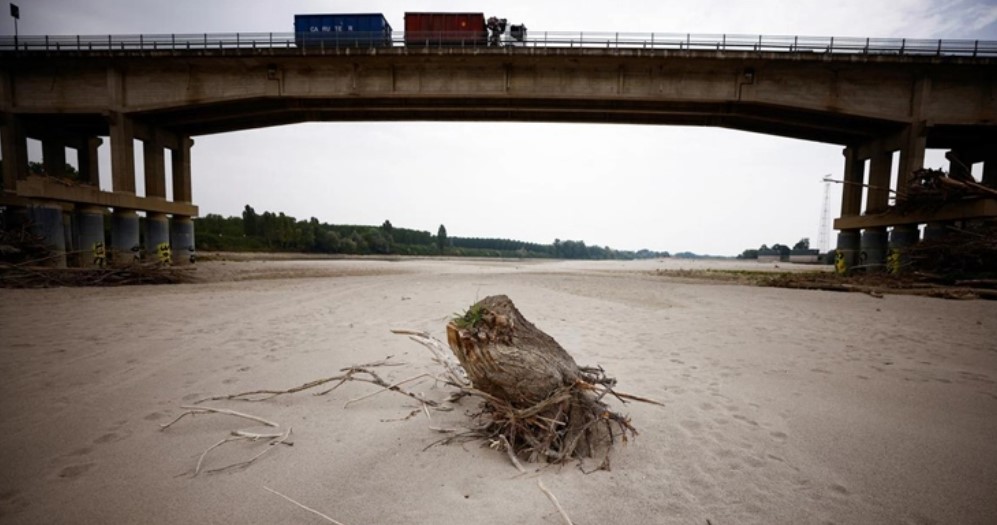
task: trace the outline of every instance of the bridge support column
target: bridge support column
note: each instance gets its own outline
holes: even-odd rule
[[[873,149],[870,161],[869,187],[866,201],[866,216],[886,211],[889,206],[892,152],[886,149],[881,143],[877,143]],[[885,226],[880,228],[870,228],[863,231],[861,243],[861,264],[868,271],[879,271],[885,268],[888,238]]]
[[[76,215],[76,241],[77,249],[81,252],[79,258],[80,266],[85,268],[104,267],[107,263],[104,229],[104,218],[106,214],[106,209],[95,206],[85,206],[78,209]]]
[[[871,228],[863,230],[861,238],[861,246],[860,265],[867,271],[881,271],[885,269],[888,244],[887,228]]]
[[[148,212],[146,217],[145,226],[145,251],[144,258],[149,260],[158,261],[163,263],[170,264],[170,234],[169,221],[166,214],[160,213]]]
[[[133,124],[130,118],[122,114],[113,114],[110,123],[111,158],[112,178],[112,191],[116,193],[125,193],[134,195],[136,190],[134,152],[134,135]]]
[[[134,154],[134,124],[128,116],[120,113],[112,113],[109,124],[111,152],[112,192],[134,195],[136,188]],[[136,211],[131,209],[115,208],[112,214],[110,260],[117,266],[132,264],[138,252],[140,243],[140,222]]]
[[[11,113],[4,116],[0,122],[0,149],[3,155],[3,191],[12,192],[16,191],[16,181],[27,179],[28,171],[27,138],[19,118]]]
[[[923,168],[926,145],[926,127],[923,122],[916,122],[907,127],[901,134],[900,141],[900,153],[896,193],[897,203],[905,200],[912,181],[913,174]]]
[[[909,261],[909,256],[906,252],[910,247],[916,245],[920,236],[918,226],[914,224],[903,225],[895,226],[890,234],[889,245],[890,251],[887,266],[890,272],[896,274],[903,273]]]
[[[51,253],[51,257],[37,262],[42,265],[62,268],[66,267],[66,240],[62,206],[55,203],[40,202],[31,205],[28,210],[28,216],[31,232],[42,238],[47,248]]]
[[[67,175],[65,169],[66,163],[65,146],[60,140],[54,139],[44,139],[42,142],[43,156],[43,168],[46,175],[59,178],[63,178]]]
[[[150,141],[144,141],[143,146],[144,170],[146,196],[153,198],[160,198],[165,200],[166,196],[165,174],[164,147],[160,144]]]
[[[133,210],[115,208],[112,215],[111,232],[111,261],[116,266],[124,266],[134,263],[139,252],[140,242],[140,222],[137,212]]]
[[[864,179],[864,161],[859,157],[857,149],[853,147],[847,147],[842,151],[845,158],[844,183],[842,199],[841,216],[846,217],[858,216],[861,212],[862,186]],[[860,230],[841,230],[838,235],[836,250],[836,270],[840,273],[845,273],[857,265],[860,246]]]
[[[860,252],[860,230],[843,230],[838,233],[836,248],[836,259],[835,264],[837,273],[845,273],[849,271],[858,264],[858,255]]]
[[[87,137],[77,149],[78,169],[79,169],[81,182],[97,187],[99,187],[99,174],[98,151],[99,146],[104,142],[100,137]]]
[[[172,166],[173,198],[174,202],[192,203],[190,150],[195,142],[188,137],[181,137],[180,144],[177,149],[172,150]],[[184,265],[193,263],[195,259],[195,242],[193,221],[190,217],[174,215],[172,220],[170,233],[172,249],[173,265]]]
[[[984,160],[982,179],[983,184],[989,187],[997,189],[997,151],[988,151]]]
[[[191,218],[182,216],[174,216],[170,226],[170,237],[172,253],[172,260],[174,265],[180,266],[194,263],[196,254],[195,249],[194,226]]]

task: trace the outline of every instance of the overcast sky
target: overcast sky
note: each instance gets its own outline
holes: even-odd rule
[[[379,224],[388,219],[396,226],[435,231],[443,223],[451,236],[502,237],[542,243],[570,239],[621,249],[648,249],[730,255],[767,243],[791,244],[806,236],[816,245],[823,203],[825,174],[840,178],[843,165],[841,147],[724,129],[687,127],[518,123],[315,123],[198,137],[192,152],[193,192],[202,214],[240,215],[244,205],[332,223]],[[399,1],[102,0],[20,0],[19,34],[104,34],[292,31],[294,13],[382,12],[397,31],[404,28],[404,11],[475,11],[527,24],[530,31],[674,32],[828,36],[997,39],[997,5],[996,1],[936,0],[755,0],[750,2],[645,0],[607,2],[491,0],[470,1]],[[109,164],[106,145],[102,149],[102,188],[109,189]],[[841,185],[831,187],[832,219],[839,213]],[[926,166],[945,167],[941,151],[928,151]],[[40,161],[40,146],[32,143],[28,158]],[[12,19],[2,24],[2,34],[13,34]],[[141,149],[136,150],[136,164],[141,167]]]

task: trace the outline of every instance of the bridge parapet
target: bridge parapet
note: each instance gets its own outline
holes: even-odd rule
[[[828,54],[963,57],[997,57],[997,41],[984,40],[833,37],[725,34],[532,31],[522,41],[507,45],[507,49],[583,48],[775,53],[815,53]],[[120,35],[52,35],[0,37],[0,51],[30,52],[111,51],[169,51],[256,49],[283,49],[305,54],[342,49],[382,49],[406,46],[405,32],[393,32],[387,46],[381,38],[376,39],[360,34],[351,40],[348,36],[337,39],[329,46],[323,39],[317,46],[301,47],[296,45],[296,34],[286,32],[250,33],[156,34]],[[443,48],[488,48],[488,43],[476,37],[454,44],[429,46]],[[440,40],[426,34],[427,41]]]

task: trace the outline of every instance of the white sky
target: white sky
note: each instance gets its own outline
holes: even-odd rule
[[[396,226],[432,231],[443,223],[451,236],[510,238],[541,243],[570,239],[621,249],[648,249],[730,255],[764,244],[791,244],[806,236],[816,246],[824,192],[823,175],[842,176],[842,147],[716,128],[518,123],[418,123],[315,123],[199,137],[192,151],[193,197],[203,214],[239,215],[247,202],[258,211],[282,211],[303,220],[313,216],[324,222],[378,225],[387,219]],[[647,0],[611,2],[497,0],[465,1],[399,1],[101,0],[20,0],[20,35],[240,32],[290,32],[295,13],[382,12],[397,31],[403,29],[404,11],[472,11],[508,18],[511,23],[525,23],[531,33],[549,31],[677,32],[828,36],[997,39],[997,2],[958,0],[813,0],[695,1]],[[925,164],[930,167],[946,167],[941,151],[929,151]],[[838,216],[841,186],[831,187],[831,218]],[[102,188],[109,189],[107,145],[102,147]],[[28,158],[40,161],[40,146],[32,142]],[[7,18],[0,33],[12,34],[14,22]],[[136,163],[141,174],[141,148],[136,149]],[[139,174],[139,194],[145,191]]]

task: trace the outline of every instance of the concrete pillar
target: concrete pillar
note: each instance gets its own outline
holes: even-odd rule
[[[36,263],[40,265],[58,267],[62,268],[66,267],[66,252],[65,233],[63,221],[63,210],[60,205],[53,203],[37,203],[28,207],[28,216],[31,232],[42,239],[52,256]]]
[[[988,154],[984,161],[982,179],[983,184],[989,187],[997,189],[997,152],[988,152]]]
[[[107,266],[107,252],[104,231],[104,218],[107,212],[104,208],[93,206],[86,206],[78,209],[76,215],[76,231],[77,239],[76,243],[80,252],[79,262],[81,267],[87,268],[102,267]]]
[[[180,147],[172,151],[172,166],[173,202],[192,203],[191,172],[191,161],[190,154],[194,141],[188,137],[180,137]]]
[[[146,197],[166,199],[165,169],[164,152],[163,146],[152,141],[144,141],[143,146],[144,170]]]
[[[145,226],[145,250],[144,259],[152,261],[157,261],[164,264],[171,264],[170,245],[170,238],[169,221],[165,214],[152,212],[148,212],[146,217]]]
[[[133,124],[130,118],[123,114],[116,113],[111,116],[110,128],[112,185],[112,192],[135,194],[136,188],[134,154],[134,135]]]
[[[903,273],[909,262],[909,257],[906,252],[907,249],[916,244],[919,240],[919,230],[917,224],[910,224],[908,225],[901,225],[894,227],[890,235],[889,244],[890,253],[887,262],[887,267],[890,273],[897,274]]]
[[[3,190],[9,192],[14,192],[16,188],[16,181],[27,179],[28,173],[27,138],[24,132],[20,119],[13,115],[8,114],[0,122],[0,147],[3,157]]]
[[[94,186],[99,188],[99,173],[98,148],[104,141],[98,137],[88,137],[77,149],[77,154],[80,177],[80,182]]]
[[[45,139],[42,141],[43,159],[43,167],[45,174],[53,177],[62,178],[66,176],[66,172],[65,167],[66,163],[65,146],[61,141],[53,139]]]
[[[869,187],[866,202],[865,214],[873,214],[882,212],[887,210],[889,206],[892,153],[881,145],[875,145],[870,161]]]
[[[194,227],[192,219],[188,217],[174,215],[170,227],[170,236],[173,264],[179,266],[195,263],[195,250]]]
[[[967,180],[972,178],[971,168],[972,164],[968,161],[968,157],[961,151],[953,149],[945,153],[946,160],[949,160],[949,177],[958,180]]]
[[[923,168],[926,145],[926,127],[923,122],[917,122],[907,127],[901,135],[901,146],[898,170],[897,193],[896,197],[898,202],[905,200],[914,173]]]
[[[140,239],[140,223],[138,215],[134,210],[120,209],[116,208],[112,214],[110,259],[115,266],[123,266],[131,264],[135,261],[139,253]]]
[[[864,160],[859,157],[856,147],[847,147],[842,151],[845,158],[844,183],[842,191],[841,217],[860,216],[864,174]],[[858,259],[860,244],[860,230],[843,230],[838,233],[835,264],[837,273],[846,273],[858,264]]]
[[[868,271],[880,271],[885,269],[888,245],[888,238],[885,226],[880,228],[869,228],[862,231],[861,241],[860,266],[865,268]]]
[[[73,234],[73,213],[63,208],[63,213],[62,217],[63,227],[64,243],[67,253],[67,265],[72,263],[76,258],[75,252],[77,251],[75,244],[75,238]]]
[[[842,192],[841,217],[853,216],[857,216],[861,214],[861,208],[862,194],[864,179],[864,159],[860,158],[856,148],[852,147],[848,147],[843,150],[843,154],[845,158],[844,183]]]
[[[172,168],[173,198],[174,202],[192,203],[191,170],[191,159],[190,154],[194,141],[188,137],[180,137],[180,147],[172,151]],[[189,217],[173,215],[170,233],[173,264],[179,266],[193,263],[195,259],[195,241],[193,220]]]
[[[858,260],[860,245],[860,230],[844,230],[839,232],[837,240],[835,265],[837,273],[842,274],[847,273],[858,264]]]

